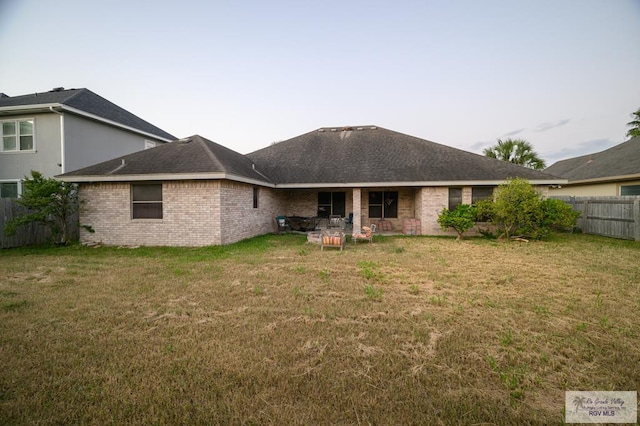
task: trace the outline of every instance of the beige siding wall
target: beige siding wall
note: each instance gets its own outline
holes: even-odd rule
[[[273,231],[275,226],[275,212],[280,210],[283,198],[269,188],[260,188],[258,209],[253,209],[253,189],[251,185],[235,183],[227,181],[177,181],[163,183],[163,219],[131,219],[131,191],[129,183],[115,183],[83,184],[80,188],[80,197],[83,202],[80,214],[80,224],[93,227],[95,234],[82,229],[80,237],[82,243],[101,243],[109,245],[121,245],[198,246],[228,244],[247,238]]]
[[[640,185],[640,180],[636,181],[601,183],[600,184],[584,185],[579,185],[571,186],[565,185],[560,188],[553,188],[549,190],[549,196],[620,196],[620,185]]]

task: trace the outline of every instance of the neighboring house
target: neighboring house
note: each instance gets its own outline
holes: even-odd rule
[[[21,192],[21,180],[35,170],[48,177],[74,170],[116,157],[175,140],[174,136],[147,122],[87,89],[68,89],[58,88],[48,92],[16,96],[9,96],[0,92],[0,198],[16,198]]]
[[[80,216],[81,224],[91,226],[96,233],[81,232],[82,242],[100,242],[111,245],[178,245],[190,246],[226,244],[276,230],[276,215],[305,216],[353,215],[353,229],[383,220],[386,226],[399,232],[405,219],[420,220],[420,234],[442,234],[436,220],[442,209],[491,197],[493,189],[510,177],[524,177],[545,192],[548,186],[567,183],[565,179],[374,126],[340,128],[322,128],[249,154],[243,155],[198,136],[118,158],[59,176],[60,180],[79,183],[80,198],[84,201]]]
[[[544,171],[568,179],[568,183],[555,188],[551,187],[549,195],[588,196],[609,196],[640,195],[640,136],[601,152],[568,159],[556,162]]]

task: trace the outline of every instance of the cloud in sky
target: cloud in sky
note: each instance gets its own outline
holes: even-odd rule
[[[570,122],[570,119],[565,119],[554,122],[556,123],[551,123],[547,122],[539,124],[534,130],[536,132],[542,132],[550,130],[554,128],[559,127],[565,125]]]
[[[514,130],[506,133],[501,136],[513,136],[517,134],[521,133],[526,130],[525,128],[521,128],[521,129]]]

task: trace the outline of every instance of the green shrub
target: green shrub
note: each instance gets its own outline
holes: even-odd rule
[[[543,200],[541,205],[544,217],[543,226],[551,230],[562,231],[570,231],[576,226],[577,220],[581,213],[573,210],[572,206],[563,201],[556,199],[548,198]]]
[[[486,200],[476,204],[476,220],[481,218],[494,224],[499,234],[508,238],[515,236],[537,239],[543,239],[553,231],[573,229],[580,214],[574,211],[571,206],[557,199],[543,199],[541,195],[526,179],[514,178],[499,186],[495,192],[495,198],[493,202]]]
[[[446,230],[448,229],[452,229],[456,231],[458,235],[457,240],[463,240],[463,233],[470,229],[474,226],[476,218],[475,208],[473,206],[466,204],[459,204],[453,211],[446,208],[440,213],[437,220],[442,229]]]

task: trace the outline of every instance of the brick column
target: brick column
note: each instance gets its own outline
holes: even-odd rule
[[[362,227],[361,218],[361,188],[353,188],[353,231],[360,231]]]

